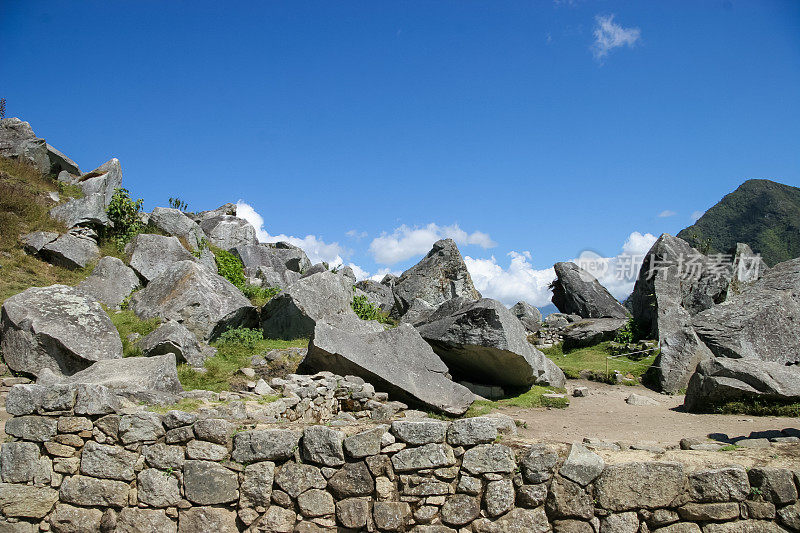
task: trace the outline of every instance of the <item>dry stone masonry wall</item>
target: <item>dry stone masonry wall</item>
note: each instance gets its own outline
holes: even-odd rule
[[[680,463],[648,462],[609,464],[582,444],[573,444],[567,453],[545,443],[512,447],[503,443],[496,421],[484,416],[447,422],[425,418],[405,418],[355,429],[318,425],[283,427],[279,424],[248,425],[176,410],[162,414],[136,409],[122,409],[106,388],[97,385],[57,386],[16,385],[9,393],[6,406],[12,417],[5,425],[9,438],[0,451],[0,532],[233,532],[350,531],[485,532],[704,533],[797,531],[800,526],[800,470],[730,467],[688,472]]]

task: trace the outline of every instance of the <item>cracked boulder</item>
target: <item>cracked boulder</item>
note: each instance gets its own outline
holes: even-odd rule
[[[201,221],[200,226],[211,244],[225,250],[230,250],[236,247],[250,245],[259,243],[256,237],[255,228],[246,220],[235,216],[227,215],[219,215]]]
[[[554,268],[557,278],[551,285],[553,293],[552,302],[562,313],[578,315],[583,318],[623,318],[627,317],[627,311],[619,301],[615,298],[588,272],[572,262],[560,262],[555,264]]]
[[[173,320],[169,320],[138,342],[144,355],[149,357],[171,353],[177,357],[178,362],[184,362],[194,367],[202,367],[205,360],[216,353],[216,349],[198,342],[196,336],[181,324]]]

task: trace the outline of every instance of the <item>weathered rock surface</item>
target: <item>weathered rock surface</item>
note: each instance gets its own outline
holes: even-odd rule
[[[195,257],[182,245],[177,237],[152,234],[138,234],[126,247],[126,252],[129,264],[144,281],[148,283],[164,272],[169,267],[175,263],[182,261],[195,261]]]
[[[68,227],[83,225],[106,226],[109,222],[106,211],[116,189],[122,186],[122,171],[119,159],[113,158],[96,169],[81,176],[78,181],[84,196],[80,198],[73,199],[52,209],[50,215],[63,222]]]
[[[520,321],[527,332],[534,333],[540,329],[542,321],[542,315],[538,308],[531,305],[524,301],[520,301],[509,309]]]
[[[527,341],[526,334],[521,322],[500,302],[485,298],[475,302],[465,302],[459,299],[444,304],[417,329],[425,340],[429,343],[455,376],[474,382],[513,386],[530,386],[537,383],[560,387],[565,383],[564,373]]]
[[[800,366],[787,366],[781,363],[748,359],[733,359],[721,357],[704,361],[699,364],[695,373],[690,380],[685,399],[686,409],[702,411],[730,401],[759,399],[788,401],[793,402],[800,400]]]
[[[90,276],[77,285],[77,290],[91,298],[109,307],[117,307],[135,290],[141,286],[139,278],[134,271],[117,258],[112,256],[105,256],[100,259]]]
[[[311,267],[311,263],[303,250],[286,242],[261,243],[237,246],[230,251],[241,260],[244,266],[246,275],[252,277],[256,276],[260,267],[270,268],[278,272],[287,270],[301,275]]]
[[[200,226],[202,230],[206,235],[210,243],[225,250],[230,250],[236,247],[258,244],[255,229],[247,220],[229,215],[220,215],[214,217],[205,219],[200,222]]]
[[[73,234],[72,231],[58,237],[57,239],[45,245],[40,249],[39,253],[47,262],[70,269],[78,269],[86,267],[90,263],[100,257],[100,251],[96,242],[92,239],[83,236],[79,234]]]
[[[795,365],[800,365],[800,336],[796,333],[800,319],[800,259],[794,259],[774,266],[764,274],[762,278],[754,282],[741,294],[732,295],[723,303],[700,313],[695,316],[692,323],[698,336],[717,357],[752,359]]]
[[[627,312],[621,303],[608,292],[590,273],[571,262],[558,262],[554,266],[557,279],[550,285],[553,292],[552,302],[562,313],[579,315],[584,318],[623,318],[627,317]]]
[[[682,464],[677,463],[637,462],[607,466],[597,480],[595,487],[595,496],[598,503],[604,508],[615,511],[626,511],[632,509],[666,507],[682,493],[685,483]]]
[[[177,209],[171,208],[155,207],[151,213],[149,219],[150,224],[151,224],[172,236],[185,240],[189,247],[193,250],[198,250],[205,236],[198,224],[181,211]]]
[[[342,375],[356,375],[373,384],[376,388],[402,400],[442,412],[459,415],[465,412],[475,397],[468,389],[449,380],[446,375],[449,369],[411,326],[403,325],[384,331],[358,332],[346,331],[320,321],[314,329],[306,357],[301,365],[302,369],[313,371],[327,370]]]
[[[414,300],[418,298],[433,306],[437,306],[455,297],[462,297],[472,300],[478,300],[481,296],[474,286],[470,275],[455,242],[451,239],[443,239],[435,243],[430,251],[419,263],[407,270],[395,281],[393,289],[398,309],[401,314],[405,314],[412,304]]]
[[[599,318],[578,321],[566,327],[562,332],[564,340],[563,345],[564,350],[569,350],[582,347],[594,345],[609,340],[613,340],[617,332],[627,324],[627,319],[613,318]]]
[[[13,117],[0,120],[0,155],[7,158],[18,159],[32,165],[43,173],[48,173],[50,169],[50,160],[47,153],[47,146],[45,140],[36,137],[29,123]]]
[[[199,343],[195,335],[181,324],[174,320],[168,321],[140,340],[139,344],[144,355],[149,357],[171,353],[175,354],[178,362],[184,362],[194,367],[202,367],[205,360],[216,353],[216,349],[204,344]]]
[[[49,172],[52,174],[58,174],[63,171],[76,175],[81,174],[77,164],[67,156],[49,144],[46,144],[47,154],[50,164]]]
[[[59,234],[54,232],[36,231],[25,235],[20,236],[20,241],[22,242],[25,252],[31,255],[37,255],[44,246],[56,240],[59,236]]]
[[[391,312],[395,305],[394,298],[391,287],[381,283],[376,282],[372,280],[362,280],[355,284],[356,289],[360,290],[367,297],[368,301],[380,309],[382,312],[387,313]]]
[[[72,374],[85,368],[97,360],[122,358],[122,344],[117,330],[99,303],[88,298],[72,287],[55,285],[48,287],[33,287],[9,298],[3,303],[0,321],[0,344],[6,364],[13,370],[36,376],[46,367],[59,374]]]
[[[271,300],[261,310],[261,325],[266,338],[276,338],[293,339],[310,337],[316,325],[320,320],[335,323],[341,320],[353,319],[358,320],[351,307],[353,296],[352,286],[343,278],[331,272],[324,271],[301,279]]]
[[[193,261],[180,261],[171,265],[148,284],[146,288],[133,294],[130,307],[139,317],[145,319],[155,317],[174,320],[181,323],[199,339],[209,340],[214,338],[230,327],[255,327],[257,322],[256,313],[250,302],[237,288],[224,278]]]

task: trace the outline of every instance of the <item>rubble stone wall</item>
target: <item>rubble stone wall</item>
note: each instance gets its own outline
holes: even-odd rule
[[[779,532],[800,530],[800,470],[730,467],[688,472],[680,463],[656,462],[605,464],[602,458],[582,445],[574,443],[566,456],[547,444],[508,447],[491,419],[483,417],[447,422],[425,418],[396,420],[348,435],[329,425],[294,426],[266,425],[267,429],[253,429],[222,419],[207,418],[181,411],[157,412],[117,409],[108,390],[98,386],[55,386],[17,385],[10,390],[5,407],[13,417],[6,424],[7,439],[0,453],[0,532],[237,532],[346,531],[640,533],[649,532],[672,533]]]

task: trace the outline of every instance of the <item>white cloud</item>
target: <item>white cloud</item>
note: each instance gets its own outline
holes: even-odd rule
[[[675,211],[669,210],[665,210],[661,212],[658,215],[659,218],[663,218],[675,216],[677,214]]]
[[[257,237],[260,242],[270,243],[282,241],[288,242],[303,249],[308,256],[312,263],[326,262],[332,265],[344,264],[343,256],[349,255],[349,251],[337,242],[327,243],[315,235],[309,235],[302,237],[289,236],[284,234],[272,235],[264,228],[264,219],[253,207],[239,199],[237,203],[237,216],[246,220],[252,224],[256,230]]]
[[[422,227],[402,225],[394,230],[391,234],[384,232],[378,237],[372,240],[369,251],[378,263],[391,265],[418,255],[427,253],[435,241],[445,238],[452,238],[458,245],[477,245],[485,249],[497,246],[487,233],[476,231],[469,234],[456,224],[448,226],[442,226],[432,223]]]
[[[624,46],[633,47],[636,42],[640,40],[641,32],[640,28],[624,28],[620,25],[614,22],[614,14],[605,16],[599,15],[595,17],[594,35],[595,39],[591,48],[594,56],[598,61],[602,61],[609,53],[613,49]]]
[[[395,276],[400,276],[403,272],[392,270],[389,267],[380,269],[374,274],[369,277],[371,280],[379,282],[383,280],[383,279],[387,274],[391,274]]]
[[[360,232],[354,229],[349,230],[345,233],[349,237],[353,238],[357,240],[361,240],[367,236],[367,232],[365,231],[360,231]]]
[[[508,269],[500,266],[494,256],[489,259],[477,259],[467,256],[465,261],[477,289],[486,297],[496,299],[510,306],[520,300],[524,300],[533,305],[542,306],[549,304],[552,294],[548,287],[555,278],[554,268],[535,269],[530,262],[531,254],[527,252],[509,252],[511,259]],[[578,258],[572,260],[587,270],[616,297],[621,299],[627,297],[631,292],[640,267],[645,255],[656,240],[655,235],[632,232],[622,246],[622,254],[608,258],[590,251],[583,251]]]
[[[692,222],[696,222],[697,220],[703,216],[704,212],[702,211],[695,211],[691,214],[691,218]]]

